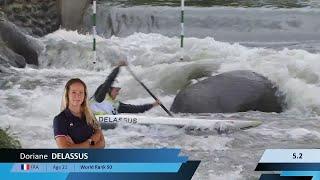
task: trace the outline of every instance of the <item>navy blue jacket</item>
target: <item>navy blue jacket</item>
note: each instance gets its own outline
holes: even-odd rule
[[[84,118],[80,118],[76,116],[74,116],[68,108],[67,108],[54,118],[53,124],[54,134],[55,138],[63,136],[70,136],[74,143],[78,144],[83,142],[90,138],[94,133],[94,131],[93,127],[89,126],[86,121],[85,116]]]

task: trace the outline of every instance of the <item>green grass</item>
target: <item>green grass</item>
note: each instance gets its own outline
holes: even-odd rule
[[[14,149],[21,148],[20,142],[16,139],[14,137],[10,136],[7,130],[4,130],[0,129],[0,148],[9,148]]]

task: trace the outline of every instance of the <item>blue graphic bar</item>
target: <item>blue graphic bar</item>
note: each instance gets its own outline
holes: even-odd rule
[[[125,180],[131,180],[135,179],[144,180],[191,180],[194,173],[198,167],[201,161],[187,161],[186,163],[182,163],[180,168],[179,168],[178,172],[149,172],[131,173],[123,172],[125,173],[118,172],[120,173],[100,172],[74,172],[68,173],[64,172],[58,173],[54,172],[54,173],[50,172],[38,173],[36,172],[32,173],[23,173],[11,172],[13,168],[14,163],[0,163],[0,179],[7,179],[14,180],[18,179],[31,180],[44,180],[42,179],[51,180],[85,180],[89,179],[100,180],[120,180],[118,179]],[[31,165],[40,164],[47,164],[45,163],[30,163],[30,171],[34,167],[36,167]],[[21,169],[21,164],[15,163],[17,167]],[[54,164],[60,164],[58,163],[51,163]]]
[[[259,162],[260,163],[320,163],[320,149],[266,149],[264,153]]]
[[[74,164],[68,163],[39,163],[37,164],[40,165],[44,166],[46,170],[42,172],[62,173],[68,173],[74,171]],[[37,171],[40,172],[42,171]]]
[[[279,174],[262,174],[259,180],[295,180],[297,179],[320,180],[320,149],[267,149],[262,156],[255,170],[256,171],[275,171],[282,172]]]
[[[288,176],[301,177],[310,176],[314,178],[311,180],[320,180],[320,171],[283,171],[281,174],[281,176]]]
[[[85,163],[87,164],[75,164],[75,171],[73,172],[117,172],[117,173],[121,172],[125,172],[129,173],[134,172],[178,172],[179,169],[181,165],[181,163],[111,163],[105,164],[107,163],[93,164],[89,164]]]
[[[59,173],[82,172],[98,172],[123,173],[151,172],[178,172],[179,168],[181,167],[181,163],[23,163],[25,164],[17,163],[13,163],[12,166],[11,172],[18,173]],[[29,167],[27,169],[24,167]]]

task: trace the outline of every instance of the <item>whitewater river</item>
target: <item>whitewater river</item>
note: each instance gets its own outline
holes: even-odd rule
[[[202,161],[193,179],[210,179],[214,180],[237,179],[258,179],[260,173],[253,171],[264,150],[268,148],[318,148],[320,143],[320,126],[319,122],[320,108],[320,56],[319,51],[320,45],[315,33],[313,23],[303,29],[287,29],[288,36],[276,42],[267,40],[268,34],[262,39],[254,39],[250,42],[234,43],[226,37],[225,42],[222,35],[217,40],[212,36],[204,37],[190,36],[185,39],[185,61],[179,61],[179,38],[158,33],[134,33],[129,36],[98,38],[98,61],[96,65],[92,65],[91,36],[79,34],[75,31],[60,30],[38,39],[39,43],[43,48],[41,54],[39,67],[28,67],[24,69],[9,69],[10,72],[0,74],[0,127],[6,128],[20,140],[23,148],[57,148],[53,137],[52,120],[60,111],[60,104],[64,86],[67,80],[74,77],[79,77],[87,83],[91,96],[98,85],[103,82],[112,69],[111,64],[122,58],[127,57],[132,69],[141,79],[161,100],[165,106],[170,107],[177,92],[191,83],[208,76],[232,70],[252,70],[265,76],[275,83],[286,97],[286,110],[282,114],[272,113],[251,112],[228,114],[211,114],[211,118],[248,119],[258,119],[264,122],[261,126],[247,130],[235,131],[220,134],[214,131],[192,132],[174,127],[162,126],[133,126],[128,128],[120,127],[113,130],[103,131],[109,148],[155,148],[170,147],[181,148],[183,154],[194,160]],[[125,102],[138,104],[153,102],[151,97],[134,80],[124,68],[119,75],[120,80],[125,84],[119,98]],[[312,14],[307,8],[302,10],[277,10],[290,17],[296,13],[297,22],[310,18]],[[149,116],[167,116],[161,108],[155,108],[143,114]],[[289,42],[291,34],[294,38],[298,31],[305,34],[304,40],[295,39]],[[236,37],[234,41],[241,39],[244,32],[240,30],[234,33],[228,31]],[[227,8],[223,11],[229,11],[236,14],[243,9]],[[252,18],[257,10],[252,8]],[[264,8],[260,13],[269,13]],[[264,31],[271,27],[267,26]],[[193,117],[197,115],[188,115]]]

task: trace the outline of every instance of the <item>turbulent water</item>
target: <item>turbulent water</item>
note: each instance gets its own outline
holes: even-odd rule
[[[112,69],[111,65],[120,59],[127,58],[133,70],[141,79],[161,100],[165,106],[170,107],[177,92],[195,81],[204,77],[232,70],[252,70],[264,75],[279,86],[281,92],[286,95],[287,109],[282,114],[272,113],[251,112],[227,114],[210,114],[213,118],[244,119],[258,119],[264,121],[261,126],[247,130],[235,131],[220,134],[214,131],[191,131],[165,126],[145,126],[121,127],[103,132],[107,141],[107,147],[118,148],[134,148],[149,147],[153,148],[172,147],[181,148],[183,153],[191,159],[202,161],[193,179],[258,179],[260,173],[253,171],[264,150],[268,148],[318,148],[320,141],[320,126],[319,122],[320,108],[320,68],[319,37],[317,33],[320,27],[313,15],[320,16],[318,10],[307,7],[300,9],[279,9],[275,11],[264,8],[250,8],[246,9],[242,8],[213,8],[226,12],[230,12],[228,17],[235,22],[239,22],[239,27],[245,27],[244,21],[237,21],[236,17],[229,15],[243,12],[257,23],[250,28],[259,31],[253,36],[243,36],[244,31],[240,28],[233,31],[231,26],[222,26],[222,32],[230,35],[219,39],[214,36],[202,37],[190,34],[185,40],[184,61],[180,62],[179,37],[168,35],[161,27],[158,33],[131,33],[127,36],[104,38],[102,33],[98,40],[97,47],[98,61],[96,65],[92,65],[92,39],[90,35],[82,35],[74,31],[59,30],[40,39],[40,43],[43,47],[39,68],[30,67],[23,69],[10,68],[11,73],[2,73],[0,79],[0,127],[10,127],[10,131],[20,139],[24,148],[56,148],[53,136],[52,123],[53,117],[59,113],[60,103],[64,86],[67,80],[73,77],[79,77],[87,83],[91,96],[99,84],[103,82]],[[120,99],[126,102],[135,104],[146,103],[153,101],[124,68],[119,75],[121,81],[125,85],[121,92]],[[308,26],[299,25],[295,28],[277,28],[272,23],[260,24],[256,13],[274,15],[268,18],[270,22],[279,21],[282,26],[286,18],[296,17],[296,21]],[[161,108],[156,108],[143,114],[150,116],[167,116]],[[278,36],[277,42],[271,41],[267,37],[259,38],[271,30],[269,37]],[[142,7],[133,7],[120,10],[127,13]],[[223,23],[223,18],[217,19]],[[245,37],[249,38],[244,44]],[[278,16],[273,12],[278,12]],[[188,115],[193,117],[198,115]]]

